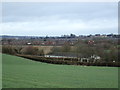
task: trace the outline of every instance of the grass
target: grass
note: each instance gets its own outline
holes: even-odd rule
[[[66,65],[57,65],[49,64],[38,62],[33,61],[29,60],[19,57],[8,55],[3,54],[3,78],[2,76],[3,82],[3,88],[118,88],[118,68],[116,67],[96,67],[90,66],[86,67],[82,66]]]

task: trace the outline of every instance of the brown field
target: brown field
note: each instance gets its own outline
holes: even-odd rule
[[[47,54],[50,52],[53,47],[54,46],[35,46],[33,47],[38,47],[40,50],[43,49],[44,53]]]

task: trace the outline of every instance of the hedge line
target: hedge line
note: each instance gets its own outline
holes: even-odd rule
[[[103,66],[116,67],[120,67],[120,61],[119,63],[117,62],[94,62],[96,63],[88,62],[81,62],[76,59],[72,59],[68,58],[65,59],[61,58],[52,58],[48,57],[50,58],[46,57],[39,56],[29,55],[16,55],[18,56],[32,60],[46,63],[55,64],[68,65],[80,65],[93,66]]]

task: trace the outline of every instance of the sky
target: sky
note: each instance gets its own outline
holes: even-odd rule
[[[73,34],[79,35],[98,34],[103,34],[118,33],[118,3],[116,2],[89,2],[69,3],[60,3],[48,2],[50,3],[34,2],[4,2],[2,5],[2,22],[0,25],[1,27],[2,25],[2,35],[20,35],[25,36],[23,35],[32,36],[56,36],[67,35],[72,33]]]

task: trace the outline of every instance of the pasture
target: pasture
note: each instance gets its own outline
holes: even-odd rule
[[[3,64],[3,78],[2,76],[3,84],[3,88],[118,88],[118,68],[116,67],[102,67],[88,66],[84,66],[66,65],[56,65],[44,63],[33,61],[19,57],[15,56],[7,55],[3,54],[2,56]]]

